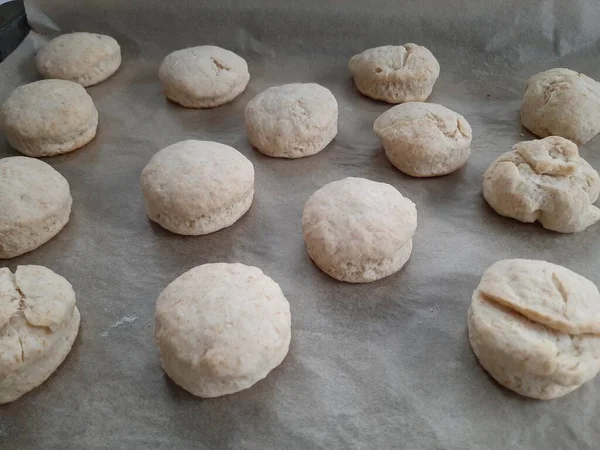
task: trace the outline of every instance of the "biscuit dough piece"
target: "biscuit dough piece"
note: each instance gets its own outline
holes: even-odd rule
[[[252,145],[264,154],[273,157],[298,158],[313,155],[325,148],[337,134],[338,128],[338,104],[331,91],[317,84],[311,83],[304,84],[296,83],[270,88],[259,94],[248,103],[245,111],[246,125],[249,139]]]
[[[385,101],[389,103],[422,102],[428,98],[439,75],[440,71],[439,63],[427,48],[410,43],[402,46],[383,46],[369,49],[352,57],[349,62],[349,69],[353,76],[357,89],[363,94],[374,99]]]
[[[180,386],[195,395],[202,397],[215,397],[234,393],[250,387],[267,376],[269,372],[280,364],[287,355],[291,338],[291,320],[289,304],[278,284],[257,268],[240,264],[217,263],[198,266],[185,273],[169,284],[159,297],[156,304],[155,340],[159,350],[162,367],[170,378]]]
[[[28,156],[37,157],[48,157],[73,151],[85,145],[95,137],[98,124],[98,113],[92,99],[81,85],[71,81],[51,79],[34,82],[16,88],[0,108],[0,124],[11,146]]]
[[[190,108],[210,108],[219,106],[230,102],[244,91],[250,79],[247,62],[235,53],[215,46],[199,46],[176,51],[166,56],[159,69],[159,78],[163,84],[166,97],[182,106]]]
[[[555,135],[568,139],[579,145],[583,145],[600,131],[600,83],[585,75],[568,69],[558,68],[536,74],[528,80],[521,110],[521,121],[524,127],[540,137]]]
[[[110,36],[92,33],[77,32],[61,35],[47,43],[36,55],[36,64],[39,72],[44,78],[68,80],[75,82],[85,87],[97,84],[105,80],[115,73],[121,64],[121,51],[118,42]]]
[[[72,203],[72,199],[68,182],[63,176],[46,163],[36,159],[18,156],[0,159],[0,259],[12,258],[36,249],[59,233],[69,220]]]
[[[371,282],[388,276],[400,270],[409,259],[412,249],[412,238],[417,225],[417,213],[415,204],[390,185],[361,178],[346,178],[328,184],[314,193],[305,204],[302,219],[302,225],[308,254],[317,266],[330,276],[339,280],[354,283]]]
[[[201,235],[211,233],[231,225],[247,212],[252,202],[254,193],[254,169],[252,163],[243,155],[231,147],[216,142],[187,140],[169,146],[157,153],[142,171],[141,185],[145,200],[148,217],[166,229],[182,235]]]
[[[0,404],[11,402],[40,385],[58,368],[70,351],[78,332],[80,321],[80,314],[76,306],[76,297],[71,285],[67,280],[43,266],[28,265],[18,266],[14,275],[8,268],[0,268]]]
[[[553,399],[569,393],[596,376],[600,369],[600,293],[591,281],[563,267],[543,261],[517,259],[499,261],[486,270],[478,287],[474,292],[468,314],[469,339],[473,350],[484,369],[502,385],[522,395],[538,399]]]
[[[539,140],[526,141],[516,144],[511,151],[500,156],[485,172],[483,182],[483,194],[486,200],[497,213],[524,222],[532,222],[539,221],[543,227],[557,232],[568,233],[582,231],[600,219],[600,209],[592,204],[598,199],[600,191],[600,178],[597,172],[579,155],[577,145],[556,135]]]
[[[470,146],[472,138],[472,129],[464,117],[440,105],[431,103],[411,102],[392,107],[377,118],[373,126],[374,132],[380,137],[387,156],[391,163],[402,172],[415,177],[428,177],[445,175],[454,171],[463,166],[470,155]]]

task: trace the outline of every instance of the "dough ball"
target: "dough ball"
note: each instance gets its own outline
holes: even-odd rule
[[[234,148],[216,142],[187,140],[169,146],[157,153],[142,171],[141,184],[145,200],[148,217],[168,230],[183,235],[201,235],[211,233],[231,225],[247,212],[252,202],[254,193],[254,169],[252,163]]]
[[[376,182],[361,178],[346,178],[326,185],[313,194],[305,204],[302,219],[302,225],[308,254],[318,267],[330,276],[339,280],[354,283],[372,282],[390,275],[400,270],[409,259],[412,249],[412,238],[417,225],[417,211],[414,203],[403,196],[391,185]]]
[[[72,199],[68,182],[63,176],[46,163],[37,159],[21,157],[0,158],[0,259],[12,258],[36,249],[57,235],[68,222],[72,204]]]
[[[278,284],[257,268],[240,264],[217,263],[198,266],[185,273],[168,285],[157,299],[155,337],[163,369],[175,383],[195,395],[202,397],[215,397],[234,393],[250,387],[267,376],[269,372],[280,364],[288,353],[291,336],[291,321],[289,304]]]
[[[474,352],[484,369],[502,385],[522,395],[539,399],[553,399],[569,393],[596,376],[600,369],[600,293],[591,281],[563,267],[543,261],[516,259],[499,261],[486,270],[478,287],[474,292],[468,314],[469,339]]]
[[[249,102],[245,111],[246,124],[250,143],[264,154],[272,157],[298,158],[313,155],[325,148],[337,134],[338,128],[338,105],[334,96],[327,88],[313,83],[295,83],[270,88],[261,93]]]
[[[14,275],[8,268],[0,268],[0,404],[11,402],[40,385],[53,373],[64,360],[70,351],[78,332],[80,321],[80,314],[76,306],[76,297],[71,285],[67,280],[45,267],[32,265],[18,266]]]
[[[526,141],[513,145],[513,151],[503,154],[485,171],[483,183],[483,194],[486,200],[498,214],[525,222],[539,221],[543,227],[557,232],[568,233],[582,231],[600,219],[600,209],[593,205],[600,193],[600,178],[597,172],[579,155],[577,145],[556,135],[539,140]]]
[[[0,109],[0,123],[10,144],[25,155],[35,157],[45,157],[66,153],[82,147],[95,137],[98,123],[98,113],[92,99],[81,85],[70,81],[60,80],[43,80],[21,86],[15,89]]]
[[[524,127],[540,137],[555,135],[571,140],[581,146],[600,132],[600,83],[587,76],[568,69],[556,68],[541,73],[529,78],[521,110],[521,120]]]
[[[115,73],[121,64],[121,51],[118,42],[110,36],[83,32],[64,34],[48,42],[36,55],[36,64],[39,72],[45,78],[59,79],[73,81],[85,87],[97,84],[105,80]]]
[[[470,145],[472,138],[472,129],[464,117],[438,104],[415,102],[411,102],[395,106],[382,114],[374,123],[374,131],[381,139],[388,158],[393,165],[404,173],[416,177],[429,177],[443,175],[453,172],[464,165],[470,155]]]
[[[176,51],[168,55],[163,61],[159,69],[159,77],[164,87],[166,97],[182,106],[190,108],[210,108],[219,106],[230,102],[245,90],[250,78],[246,61],[235,53],[215,46],[199,46]]]
[[[349,69],[353,76],[357,88],[362,94],[377,100],[381,100],[391,103],[399,103],[419,101],[424,101],[428,98],[439,75],[440,69],[438,61],[427,48],[414,44],[409,43],[402,46],[383,46],[369,49],[352,57],[349,62]]]

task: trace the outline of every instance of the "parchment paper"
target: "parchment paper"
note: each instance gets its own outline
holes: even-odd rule
[[[498,259],[517,257],[542,259],[561,264],[599,283],[600,225],[574,235],[563,235],[495,215],[479,192],[482,173],[494,159],[518,141],[533,138],[519,125],[518,112],[527,77],[551,67],[569,67],[600,80],[598,53],[600,4],[594,0],[426,1],[245,1],[31,0],[27,6],[34,29],[47,37],[31,36],[0,67],[0,101],[21,84],[39,79],[33,60],[34,48],[58,32],[89,31],[113,35],[122,45],[123,64],[114,77],[88,90],[101,114],[97,138],[82,150],[45,160],[68,179],[75,200],[70,224],[53,240],[29,254],[0,264],[15,269],[18,264],[44,264],[73,283],[82,317],[81,331],[70,355],[53,376],[39,388],[0,409],[0,447],[8,449],[395,449],[600,449],[600,378],[559,400],[546,402],[524,399],[498,386],[479,366],[467,341],[466,314],[472,292],[485,269]],[[165,286],[183,272],[199,264],[220,261],[256,265],[279,283],[291,304],[293,336],[290,352],[283,364],[250,390],[209,401],[196,398],[174,385],[162,372],[153,340],[154,301]],[[348,57],[371,46],[415,42],[429,47],[441,63],[441,75],[429,100],[463,113],[474,129],[473,152],[466,167],[451,175],[433,179],[413,179],[391,167],[372,129],[373,120],[390,106],[361,96],[355,89],[347,69]],[[392,184],[417,204],[419,217],[412,258],[400,273],[369,285],[338,283],[317,269],[306,254],[300,224],[303,203],[320,186],[347,176],[358,176]],[[230,228],[202,237],[181,237],[163,230],[146,219],[139,184],[140,172],[152,155],[169,144],[189,138],[215,140],[235,147],[255,163],[257,196],[248,214]],[[330,88],[340,104],[339,134],[332,144],[318,155],[298,160],[269,159],[250,147],[245,135],[242,110],[251,98],[271,85],[311,81]],[[200,44],[217,44],[247,58],[252,78],[245,93],[228,105],[208,110],[187,110],[165,100],[156,75],[159,63],[170,51]],[[600,137],[581,148],[581,155],[600,170]],[[17,155],[1,137],[0,157]]]

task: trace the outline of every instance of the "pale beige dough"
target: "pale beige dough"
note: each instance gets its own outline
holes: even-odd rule
[[[387,157],[394,166],[406,174],[416,177],[428,177],[445,175],[454,171],[463,166],[470,155],[470,146],[472,138],[472,129],[464,117],[440,105],[431,103],[411,102],[392,107],[376,119],[373,128],[375,133],[381,138]]]
[[[159,297],[156,304],[155,340],[159,350],[162,367],[170,378],[180,386],[195,395],[203,397],[215,397],[234,393],[250,387],[267,376],[269,372],[280,364],[288,353],[291,336],[291,320],[289,304],[278,284],[257,268],[240,264],[217,263],[198,266],[185,273],[169,284]]]
[[[308,254],[318,267],[330,276],[339,280],[354,283],[371,282],[388,276],[400,270],[409,259],[412,249],[412,238],[417,225],[417,213],[415,204],[390,185],[361,178],[347,178],[328,184],[314,193],[305,204],[302,216],[302,226]]]
[[[0,109],[0,124],[10,144],[25,155],[35,157],[45,157],[66,153],[82,147],[95,137],[98,124],[98,112],[92,99],[81,85],[74,82],[62,80],[43,80],[21,86],[15,89]]]
[[[297,158],[313,155],[325,148],[337,134],[338,128],[338,104],[332,93],[325,87],[312,83],[295,83],[270,88],[259,94],[248,103],[245,112],[245,118],[248,135],[251,144],[264,154],[274,157]]]
[[[600,191],[600,176],[579,154],[577,146],[572,142],[557,136],[552,136],[540,140],[526,141],[516,144],[511,151],[500,156],[485,172],[483,182],[483,194],[486,200],[497,213],[524,222],[532,222],[539,221],[543,227],[557,232],[568,233],[581,231],[597,222],[600,218],[600,209],[592,204],[598,199]]]
[[[199,235],[211,233],[231,225],[247,212],[252,202],[254,193],[254,169],[252,163],[238,151],[226,145],[209,141],[186,140],[169,146],[157,153],[142,171],[141,184],[145,200],[148,217],[170,231],[185,235]]]
[[[36,55],[36,64],[39,72],[44,78],[68,80],[75,82],[85,87],[97,84],[105,80],[115,73],[121,63],[121,51],[118,42],[110,36],[84,32],[77,32],[61,35],[47,43]]]
[[[429,97],[440,72],[439,62],[427,48],[411,43],[400,46],[383,46],[369,49],[352,57],[349,62],[349,69],[353,76],[356,87],[363,94],[374,99],[394,103],[412,102],[416,101],[423,102]]]
[[[70,351],[79,329],[80,315],[76,305],[76,297],[71,285],[67,280],[43,266],[18,266],[14,275],[6,268],[0,268],[0,404],[11,402],[40,385],[58,368]]]
[[[480,283],[473,295],[468,314],[469,339],[474,352],[485,370],[502,385],[522,395],[539,399],[557,398],[576,389],[584,383],[595,377],[600,370],[600,325],[598,313],[600,309],[600,294],[591,281],[563,267],[543,261],[517,260],[499,261],[486,270]]]
[[[72,203],[72,199],[68,182],[63,176],[46,163],[36,159],[24,157],[10,157],[0,159],[0,259],[12,258],[31,251],[37,248],[51,239],[60,232],[69,220]]]
[[[579,145],[583,145],[600,131],[600,83],[585,75],[568,69],[558,68],[536,74],[528,80],[521,110],[521,121],[524,127],[540,137],[555,135],[568,139]]]
[[[175,51],[167,56],[160,65],[159,72],[159,78],[163,85],[166,97],[182,106],[192,108],[210,108],[219,106],[231,101],[244,91],[250,79],[247,63],[243,58],[228,50],[213,46],[199,46]]]

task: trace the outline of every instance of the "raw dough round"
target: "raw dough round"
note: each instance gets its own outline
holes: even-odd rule
[[[37,159],[21,157],[0,158],[0,259],[12,258],[33,250],[45,243],[59,233],[69,220],[72,203],[72,199],[68,182],[63,176],[46,163]]]
[[[247,212],[252,202],[254,193],[254,169],[252,163],[234,148],[216,142],[187,140],[169,146],[157,153],[143,170],[141,178],[141,184],[146,204],[146,210],[149,218],[172,232],[184,235],[201,235],[211,233],[231,225]]]
[[[472,129],[464,117],[438,104],[415,102],[411,102],[395,106],[382,114],[374,123],[374,131],[381,139],[388,158],[393,165],[404,173],[416,177],[429,177],[443,175],[453,172],[464,165],[470,155],[470,145],[472,138]]]
[[[418,101],[424,101],[428,98],[439,75],[440,69],[439,63],[433,55],[427,48],[414,44],[409,43],[402,46],[383,46],[369,49],[352,57],[349,62],[349,69],[353,76],[357,88],[362,94],[377,100],[381,100],[391,103],[398,103]]]
[[[331,91],[317,84],[311,83],[295,83],[270,88],[259,94],[248,103],[245,112],[246,123],[249,139],[252,145],[265,155],[276,157],[297,158],[313,155],[325,148],[337,134],[338,128],[338,104]]]
[[[110,36],[83,32],[77,32],[61,35],[47,43],[36,55],[36,64],[39,72],[45,78],[68,80],[75,82],[85,87],[97,84],[105,80],[115,73],[121,63],[121,51],[118,42]]]
[[[516,259],[499,261],[486,270],[478,287],[474,292],[468,314],[469,339],[474,352],[484,369],[502,385],[522,395],[539,399],[553,399],[569,393],[596,376],[600,369],[600,293],[591,281],[561,266],[542,261]]]
[[[409,259],[412,249],[412,238],[417,225],[417,211],[414,203],[403,196],[391,185],[376,182],[361,178],[346,178],[328,184],[314,193],[305,204],[302,219],[302,225],[308,253],[317,266],[327,274],[339,280],[354,283],[370,282],[386,277],[400,270]]]
[[[43,80],[21,86],[15,89],[0,109],[0,122],[10,144],[25,155],[35,157],[52,156],[69,152],[84,146],[95,137],[98,123],[98,113],[92,99],[81,85],[70,81],[60,80]]]
[[[287,355],[291,338],[291,320],[289,304],[279,286],[258,268],[239,264],[218,263],[198,266],[185,273],[169,284],[159,297],[156,304],[156,317],[155,340],[159,349],[162,366],[167,374],[175,383],[195,395],[203,397],[215,397],[234,393],[250,387],[267,376],[269,372],[280,364]]]
[[[600,83],[585,75],[563,68],[558,68],[542,72],[532,77],[528,80],[521,110],[521,120],[524,127],[540,137],[555,135],[571,140],[581,146],[600,132]]]
[[[67,280],[43,266],[28,265],[18,266],[14,275],[6,268],[0,268],[0,404],[11,402],[40,385],[53,373],[64,360],[70,351],[78,332],[80,321],[80,313],[75,305],[76,297],[71,285]]]
[[[513,151],[503,154],[485,171],[483,183],[483,194],[486,200],[498,214],[516,219],[523,222],[532,222],[539,221],[543,227],[557,232],[568,233],[582,231],[600,219],[600,209],[592,204],[598,199],[600,191],[600,178],[597,172],[579,155],[577,145],[556,135],[539,140],[526,141],[513,145]]]
[[[222,105],[231,101],[244,91],[250,78],[246,61],[235,53],[215,46],[199,46],[176,51],[168,55],[163,61],[159,69],[159,77],[164,87],[166,97],[182,106],[192,108],[210,108]]]

